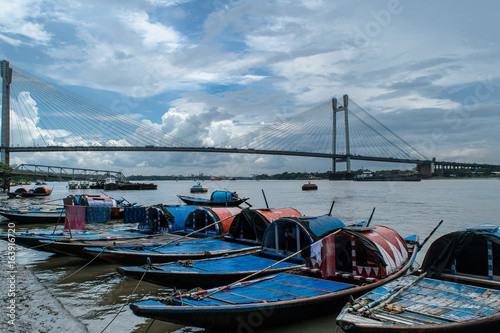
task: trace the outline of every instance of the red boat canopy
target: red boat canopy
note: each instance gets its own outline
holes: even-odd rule
[[[399,270],[409,257],[408,250],[405,242],[399,234],[390,228],[383,226],[377,226],[366,228],[345,228],[338,232],[326,236],[311,246],[311,259],[313,266],[321,268],[323,277],[334,276],[341,272],[348,272],[357,276],[377,278],[383,278]]]

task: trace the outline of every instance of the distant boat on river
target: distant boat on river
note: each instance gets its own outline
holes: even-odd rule
[[[353,178],[354,181],[421,181],[422,177],[421,173],[395,174],[385,174],[375,175],[369,171],[364,171],[361,175]]]

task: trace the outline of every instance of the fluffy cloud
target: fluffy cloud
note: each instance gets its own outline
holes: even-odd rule
[[[491,69],[499,66],[497,37],[498,23],[494,16],[500,5],[492,2],[444,1],[429,6],[421,2],[311,1],[280,1],[258,0],[199,2],[176,0],[134,0],[118,6],[116,2],[76,1],[66,4],[37,0],[21,0],[4,5],[0,14],[0,55],[28,71],[40,73],[78,92],[80,86],[95,92],[92,96],[111,104],[105,95],[110,91],[124,103],[126,112],[167,135],[179,138],[192,145],[213,146],[310,108],[345,93],[411,144],[422,148],[425,155],[445,159],[459,158],[465,161],[499,163],[491,153],[499,144],[491,125],[498,122],[496,114],[500,100],[499,76]],[[253,166],[267,164],[269,168],[305,168],[309,162],[277,158],[249,156]],[[198,153],[196,163],[204,163],[220,170],[240,162],[241,156],[208,157]],[[194,159],[180,154],[173,158],[156,155],[141,163],[152,170],[168,162],[184,166]],[[49,141],[60,133],[42,129],[36,135]],[[115,154],[109,154],[109,158],[118,160]],[[473,20],[476,24],[462,24]]]

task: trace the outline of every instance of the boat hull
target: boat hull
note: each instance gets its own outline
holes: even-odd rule
[[[231,201],[222,201],[224,202],[217,201],[205,200],[197,198],[182,196],[177,196],[185,203],[188,205],[200,206],[221,207],[235,207],[240,205],[248,200],[249,199],[243,198],[245,199],[239,199]]]
[[[4,216],[10,220],[25,224],[45,224],[52,223],[63,222],[65,218],[65,211],[49,213],[26,213],[4,212],[0,212],[0,215]]]

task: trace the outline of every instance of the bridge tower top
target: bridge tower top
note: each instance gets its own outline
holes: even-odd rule
[[[9,152],[10,142],[10,85],[12,81],[12,69],[9,65],[9,61],[3,60],[1,63],[2,91],[2,116],[1,139],[1,162],[2,162],[8,165],[10,164],[10,156]]]

